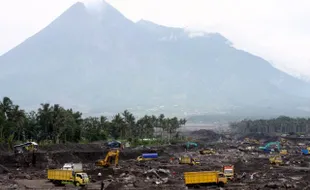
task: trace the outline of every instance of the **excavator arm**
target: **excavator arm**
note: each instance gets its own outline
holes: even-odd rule
[[[105,158],[105,159],[98,160],[96,163],[96,166],[108,167],[112,164],[113,159],[114,161],[115,166],[117,166],[119,161],[119,150],[110,150],[107,154]]]

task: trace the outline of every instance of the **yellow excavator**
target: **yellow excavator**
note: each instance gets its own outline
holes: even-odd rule
[[[117,166],[118,166],[119,158],[119,152],[121,152],[117,149],[113,149],[109,151],[104,159],[101,159],[95,162],[96,166],[107,167],[111,166],[113,163],[114,160],[114,165]]]

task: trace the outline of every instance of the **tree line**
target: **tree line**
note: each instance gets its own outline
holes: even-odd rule
[[[258,133],[256,132],[265,133],[306,133],[310,132],[310,118],[295,118],[284,116],[280,116],[280,117],[272,119],[247,120],[243,120],[238,122],[231,122],[230,124],[230,128],[234,131],[240,133]]]
[[[165,117],[163,113],[157,117],[153,115],[151,116],[146,115],[138,119],[126,109],[123,113],[117,113],[110,121],[106,116],[94,117],[83,117],[81,112],[70,109],[66,109],[58,104],[51,105],[47,103],[41,104],[37,111],[33,111],[27,112],[16,105],[13,102],[9,97],[4,97],[0,103],[0,142],[7,142],[18,141],[23,142],[29,140],[41,142],[42,141],[49,141],[53,143],[78,142],[89,142],[103,140],[110,138],[128,140],[151,138],[155,137],[168,140],[178,135],[177,131],[181,126],[186,124],[186,119],[180,119],[176,117],[171,118]]]

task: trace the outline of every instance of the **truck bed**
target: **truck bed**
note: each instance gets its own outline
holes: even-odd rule
[[[185,184],[187,185],[194,184],[202,184],[213,183],[217,183],[218,181],[218,172],[216,171],[204,171],[200,172],[185,172],[184,175]]]
[[[72,172],[74,171],[70,170],[63,170],[53,169],[49,169],[48,172],[48,179],[51,180],[57,180],[68,181],[72,181],[73,179]]]

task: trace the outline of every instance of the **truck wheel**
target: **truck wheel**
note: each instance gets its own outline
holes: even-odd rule
[[[194,185],[193,188],[195,189],[199,189],[200,187],[200,185]]]
[[[220,187],[224,187],[224,183],[223,182],[219,182],[218,186]]]
[[[79,184],[81,183],[77,182],[76,181],[75,186],[79,187],[81,185]]]

